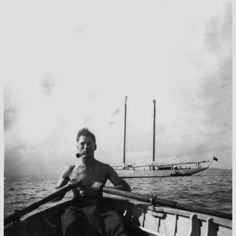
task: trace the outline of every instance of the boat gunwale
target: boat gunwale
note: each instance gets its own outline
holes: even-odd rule
[[[193,212],[185,210],[180,209],[176,209],[168,207],[160,206],[148,206],[148,211],[153,211],[159,213],[166,213],[174,215],[176,215],[189,218],[192,214],[196,215],[199,220],[206,222],[210,219],[213,219],[213,222],[217,224],[218,225],[232,229],[232,220],[221,217],[214,216],[200,213]]]

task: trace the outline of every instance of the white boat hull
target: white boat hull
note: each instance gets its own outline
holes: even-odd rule
[[[120,177],[125,178],[149,178],[162,177],[181,176],[189,176],[207,169],[208,168],[196,168],[188,169],[170,170],[145,170],[133,169],[132,168],[128,169],[116,170],[116,171]]]

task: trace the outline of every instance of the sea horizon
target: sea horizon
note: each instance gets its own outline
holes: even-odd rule
[[[232,175],[233,168],[217,168],[211,167],[201,172],[194,174],[195,175],[228,175]],[[17,174],[5,174],[4,177],[5,178],[24,177],[43,176],[60,176],[61,172],[56,172],[52,173],[35,173]]]

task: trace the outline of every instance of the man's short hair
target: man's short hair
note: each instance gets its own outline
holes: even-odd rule
[[[96,145],[96,138],[94,134],[90,131],[89,130],[89,129],[85,127],[86,128],[83,128],[79,130],[77,135],[76,140],[78,142],[80,137],[82,136],[86,136],[91,138],[94,142]]]

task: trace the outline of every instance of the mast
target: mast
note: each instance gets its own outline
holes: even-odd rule
[[[124,119],[124,139],[123,154],[123,169],[125,169],[126,165],[126,127],[127,111],[127,95],[125,98],[125,104]]]
[[[154,107],[153,120],[153,158],[152,160],[154,165],[155,159],[155,142],[156,136],[155,132],[156,126],[156,101],[154,98],[153,103]]]

